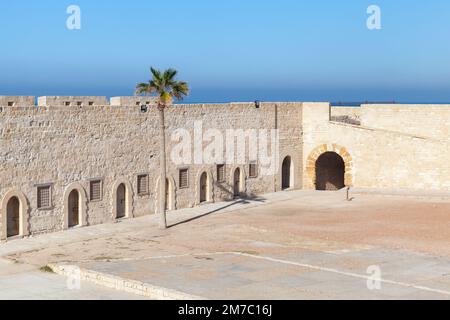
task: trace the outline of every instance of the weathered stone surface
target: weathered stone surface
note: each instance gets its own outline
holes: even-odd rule
[[[450,151],[448,127],[450,116],[446,106],[425,106],[372,105],[359,108],[331,108],[329,103],[262,103],[259,109],[252,103],[206,104],[179,104],[166,109],[169,198],[169,210],[195,207],[201,203],[201,174],[207,173],[207,202],[229,200],[234,197],[234,172],[239,168],[241,172],[241,194],[252,196],[281,190],[283,175],[281,165],[288,156],[292,158],[291,189],[314,189],[316,180],[316,162],[325,152],[336,152],[345,162],[345,185],[363,188],[450,191],[450,167],[447,162]],[[110,106],[104,97],[41,97],[39,107],[34,106],[34,97],[0,97],[0,119],[0,239],[6,239],[7,205],[12,196],[21,199],[21,236],[64,230],[68,227],[69,207],[68,203],[69,193],[75,189],[80,193],[79,208],[82,212],[80,226],[91,225],[115,221],[118,208],[117,189],[122,183],[126,188],[126,217],[137,217],[154,213],[157,209],[159,166],[159,119],[155,99],[143,97],[112,97]],[[243,162],[225,166],[225,182],[217,182],[217,164],[205,164],[194,157],[195,144],[205,151],[210,141],[202,141],[202,136],[209,129],[215,129],[225,138],[227,130],[243,130],[239,135],[250,129],[263,130],[279,129],[279,166],[274,174],[249,177],[250,160],[247,152]],[[171,162],[171,151],[180,142],[171,136],[179,129],[186,129],[191,138],[192,161],[182,165]],[[37,209],[37,188],[44,185],[50,187],[51,206],[44,209]],[[96,179],[102,181],[101,200],[90,202],[90,183]],[[360,126],[330,121],[330,117],[338,112],[340,116],[347,115],[362,121]],[[149,193],[138,194],[137,185],[138,175],[148,175]],[[180,188],[180,169],[188,169],[188,188]],[[195,125],[199,122],[202,126],[199,137]],[[428,118],[424,116],[429,107],[432,113]],[[395,128],[394,118],[399,122]],[[15,104],[8,107],[8,101]],[[252,146],[247,143],[247,151]]]
[[[64,230],[68,225],[67,220],[68,192],[75,187],[83,197],[79,207],[84,209],[81,225],[92,225],[115,221],[115,196],[119,182],[127,185],[127,193],[132,199],[126,202],[131,208],[129,217],[136,217],[154,213],[157,209],[159,165],[159,117],[155,105],[150,105],[147,112],[142,112],[140,106],[84,105],[80,108],[63,106],[58,102],[55,106],[40,107],[30,106],[3,107],[0,117],[0,201],[4,205],[11,199],[4,197],[12,190],[19,190],[25,197],[29,210],[21,223],[30,234],[36,234]],[[280,159],[290,155],[294,161],[295,188],[302,188],[301,129],[301,103],[263,103],[258,110],[253,103],[235,103],[210,105],[175,105],[166,110],[168,177],[174,200],[170,209],[190,208],[200,203],[200,175],[207,171],[210,182],[209,201],[229,200],[233,198],[233,172],[238,166],[243,173],[242,192],[249,196],[281,190],[281,168],[273,175],[259,175],[255,178],[249,178],[248,168],[250,160],[246,154],[245,163],[226,166],[225,182],[217,183],[216,164],[199,164],[177,165],[171,162],[170,153],[177,141],[172,141],[172,132],[184,127],[194,139],[194,122],[202,122],[203,132],[209,129],[217,129],[225,138],[227,129],[280,129]],[[37,209],[37,187],[41,185],[49,185],[51,189],[51,208]],[[90,183],[93,179],[102,179],[102,197],[100,201],[89,201]],[[137,176],[143,174],[149,174],[149,194],[137,195]],[[185,167],[189,169],[189,187],[182,190],[179,186],[179,170]],[[0,214],[3,218],[1,231],[6,229],[6,208]],[[74,101],[96,101],[92,96],[82,99],[77,97]],[[58,101],[66,101],[67,97],[60,97]],[[5,239],[5,230],[0,237]],[[209,144],[204,141],[203,148]]]
[[[153,97],[145,96],[122,96],[118,97],[111,97],[110,100],[110,104],[113,106],[134,106],[149,105],[153,105],[157,104],[157,98]]]
[[[107,105],[108,103],[107,98],[103,96],[43,96],[38,98],[38,106],[64,106],[68,107],[91,106],[95,105],[96,106]]]
[[[31,106],[35,104],[35,97],[33,96],[0,96],[0,107],[7,106]]]

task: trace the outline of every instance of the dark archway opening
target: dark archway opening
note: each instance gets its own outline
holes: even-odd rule
[[[292,160],[290,156],[289,156],[285,158],[282,165],[282,190],[284,190],[288,189],[292,187]]]
[[[206,172],[205,172],[201,175],[200,182],[200,203],[203,203],[207,201],[208,191],[208,176]]]
[[[233,189],[234,197],[236,198],[240,197],[241,193],[241,172],[240,168],[236,168],[235,172],[234,170],[233,185]]]
[[[316,163],[316,190],[329,191],[336,191],[341,189],[345,187],[345,162],[341,156],[334,152],[326,152],[319,157]]]

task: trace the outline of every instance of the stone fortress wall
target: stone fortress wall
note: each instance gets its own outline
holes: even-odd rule
[[[448,161],[450,154],[450,147],[447,123],[450,119],[450,106],[444,105],[361,105],[360,125],[354,125],[330,120],[330,105],[326,103],[304,105],[303,112],[303,159],[304,167],[303,188],[314,189],[314,166],[317,159],[322,153],[330,151],[336,152],[345,159],[346,185],[367,189],[376,189],[407,192],[411,191],[448,193],[450,189],[450,168]]]
[[[8,204],[12,198],[19,198],[21,207],[20,212],[21,235],[60,231],[69,228],[69,198],[71,191],[77,190],[80,198],[77,209],[80,213],[79,226],[92,225],[115,221],[117,216],[117,189],[122,183],[126,189],[126,217],[136,217],[154,213],[157,209],[159,166],[159,120],[154,98],[145,112],[136,104],[141,101],[147,105],[148,98],[126,97],[113,99],[113,105],[77,105],[78,101],[100,101],[104,98],[86,97],[45,97],[39,101],[58,101],[58,105],[44,106],[24,105],[2,106],[0,114],[0,204],[2,228],[1,239],[6,238]],[[209,129],[219,130],[225,137],[227,129],[270,129],[278,127],[280,131],[280,157],[292,157],[292,188],[301,188],[301,103],[262,103],[258,109],[253,103],[235,103],[237,104],[195,105],[176,105],[167,109],[166,113],[169,195],[168,193],[169,210],[198,206],[201,201],[201,175],[207,173],[207,193],[203,203],[234,199],[234,176],[236,169],[240,170],[240,193],[248,197],[281,190],[281,178],[278,171],[273,175],[260,175],[250,177],[250,158],[246,158],[244,163],[224,166],[224,181],[217,182],[217,164],[175,164],[170,161],[170,150],[180,142],[171,140],[173,131],[182,127],[194,137],[195,122],[202,124],[204,133]],[[50,189],[50,205],[39,209],[38,190],[42,187]],[[94,201],[90,200],[93,180],[101,182],[101,198]],[[148,192],[138,193],[138,176],[146,176],[148,180]],[[180,169],[188,169],[188,186],[180,187]]]
[[[324,154],[337,155],[338,161],[342,161],[342,176],[334,173],[341,164],[329,164],[323,173],[333,188],[339,186],[334,181],[342,178],[342,186],[375,189],[450,191],[450,167],[447,159],[450,154],[448,139],[449,106],[428,106],[386,105],[364,105],[360,107],[330,107],[329,103],[267,103],[253,103],[203,104],[176,104],[166,111],[168,169],[168,210],[174,210],[197,206],[206,203],[233,199],[238,188],[240,196],[256,196],[285,189],[316,189],[318,185],[318,164]],[[70,227],[70,212],[76,211],[79,216],[77,227],[116,221],[121,210],[125,219],[155,213],[157,208],[159,167],[159,120],[154,98],[142,97],[114,97],[109,104],[105,97],[40,97],[38,106],[34,106],[34,97],[0,97],[0,240],[8,238],[8,223],[17,223],[19,236],[65,230]],[[212,129],[224,136],[233,128],[239,136],[251,128],[257,131],[279,129],[279,166],[273,174],[260,174],[260,164],[247,156],[242,164],[224,165],[223,180],[219,181],[219,163],[207,164],[195,161],[185,164],[176,164],[171,161],[171,151],[180,143],[172,137],[182,127],[192,138],[191,150],[193,155],[196,145],[204,149],[210,144],[202,135]],[[70,200],[75,190],[78,195],[75,210]],[[391,117],[396,117],[397,112],[403,112],[396,127]],[[43,197],[49,197],[46,207],[39,207]],[[102,188],[96,190],[93,184],[99,182]],[[181,172],[187,170],[183,185]],[[10,217],[18,211],[16,222]],[[99,198],[91,199],[96,191]],[[50,193],[40,193],[43,188]],[[426,116],[429,107],[431,116]]]
[[[449,140],[450,136],[450,105],[416,105],[386,104],[384,105],[363,105],[361,109],[362,117],[362,125],[364,126],[415,135],[419,137],[441,140]]]

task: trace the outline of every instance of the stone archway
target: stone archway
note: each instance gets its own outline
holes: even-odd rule
[[[196,204],[198,205],[204,203],[214,202],[214,191],[213,176],[210,170],[205,168],[198,172],[196,180]]]
[[[5,194],[2,200],[0,213],[2,221],[1,240],[6,240],[10,237],[21,236],[29,236],[28,219],[28,214],[29,209],[27,200],[23,193],[17,190],[13,190]]]
[[[127,192],[126,187],[123,183],[118,186],[116,194],[116,218],[119,219],[126,217],[126,209],[127,211],[126,204],[126,196]]]
[[[203,203],[207,201],[208,199],[208,192],[209,194],[208,185],[208,176],[206,172],[205,172],[201,175],[200,180],[200,203]]]
[[[10,198],[7,204],[7,211],[6,209],[7,217],[7,236],[8,238],[18,236],[20,235],[20,202],[18,198],[17,197],[13,197],[11,198]]]
[[[116,220],[116,219],[131,218],[133,217],[133,192],[132,187],[128,180],[123,178],[116,181],[113,186],[112,191],[112,199],[113,219]]]
[[[168,179],[170,178],[166,179],[166,209],[167,211],[171,211],[174,210],[175,206],[175,197],[173,183],[172,179]]]
[[[176,210],[177,206],[176,199],[176,185],[175,180],[172,176],[168,175],[167,174],[166,185],[166,209],[167,211],[171,211]],[[160,191],[160,185],[159,183],[160,179],[158,176],[156,183],[155,193],[156,197],[155,208],[155,213],[157,213],[158,207],[158,202]]]
[[[87,194],[84,188],[80,183],[76,182],[71,184],[65,189],[63,199],[63,230],[69,229],[69,228],[85,226],[87,225]]]
[[[321,155],[316,162],[316,190],[325,191],[336,191],[341,189],[345,187],[345,165],[344,161],[341,156],[334,152],[326,152]]]
[[[291,156],[286,156],[283,161],[282,166],[282,171],[281,182],[282,190],[286,190],[294,187],[294,166],[293,161]]]
[[[77,189],[73,189],[70,193],[69,195],[68,202],[68,228],[71,228],[79,226],[81,221],[80,216],[81,208],[80,204],[80,200],[81,198],[80,193]]]
[[[233,183],[231,187],[232,189],[232,194],[234,198],[245,197],[246,193],[246,173],[244,167],[240,166],[239,166],[232,168],[231,175],[231,181],[233,181]]]
[[[240,168],[236,168],[234,172],[233,179],[233,193],[234,197],[239,197],[241,194],[241,172]]]
[[[336,144],[324,144],[316,148],[312,151],[307,159],[306,164],[306,172],[304,184],[305,188],[312,190],[316,189],[317,183],[317,170],[316,166],[319,159],[323,155],[327,153],[334,153],[338,155],[342,160],[344,165],[344,186],[353,186],[354,179],[353,174],[353,159],[349,151],[344,147],[340,146]]]

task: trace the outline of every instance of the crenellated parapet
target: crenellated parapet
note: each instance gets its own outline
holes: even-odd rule
[[[108,105],[109,103],[105,96],[42,96],[38,98],[38,106],[44,106],[42,107],[53,106],[57,106],[76,107],[89,106]]]
[[[35,105],[35,97],[33,96],[0,96],[0,107],[5,107],[10,106],[8,107],[27,106],[31,106]]]
[[[157,99],[156,97],[148,96],[119,96],[115,97],[110,97],[110,102],[111,106],[134,106],[149,105],[153,105],[157,104]]]

